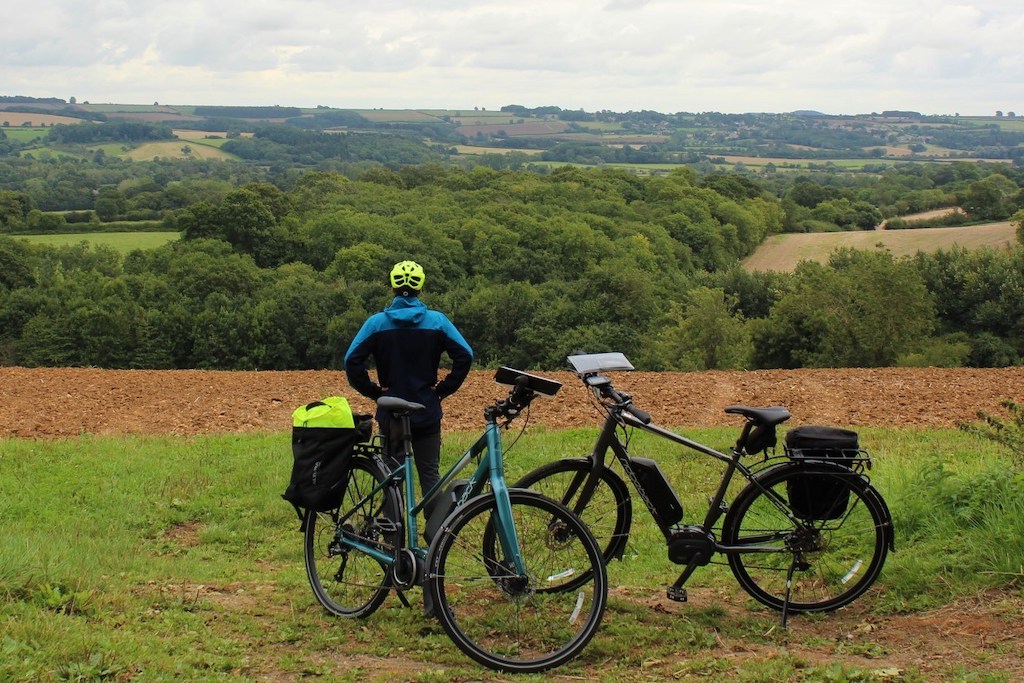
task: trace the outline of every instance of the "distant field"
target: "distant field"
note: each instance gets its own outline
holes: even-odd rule
[[[21,126],[27,123],[33,126],[40,126],[44,125],[49,126],[59,124],[78,124],[88,122],[84,119],[65,116],[48,114],[15,112],[7,111],[0,111],[0,126],[5,122],[9,123],[11,127]]]
[[[916,158],[895,153],[891,156],[875,158],[860,158],[806,159],[775,157],[759,157],[735,155],[710,155],[714,158],[722,158],[726,163],[719,166],[727,166],[741,163],[746,166],[755,167],[763,167],[770,163],[780,169],[791,168],[809,168],[813,166],[823,166],[830,165],[840,169],[857,169],[865,166],[890,165],[927,162],[944,163],[959,161],[975,163],[983,161],[993,163],[1010,163],[1009,159],[951,158],[945,158],[944,154],[938,158]]]
[[[1024,131],[1024,116],[1019,115],[1013,118],[1007,117],[961,117],[960,121],[972,121],[984,125],[997,124],[1002,130],[1017,131]]]
[[[438,119],[440,115],[435,115],[412,110],[353,110],[368,121],[375,122],[415,122],[419,123],[439,120]]]
[[[158,247],[180,238],[180,234],[176,232],[124,232],[122,233],[89,233],[17,236],[17,238],[30,242],[55,246],[73,245],[82,242],[87,242],[91,244],[109,246],[124,254],[137,249],[150,249]]]
[[[493,154],[508,154],[513,152],[517,152],[529,155],[540,155],[544,150],[528,149],[517,149],[498,147],[490,147],[466,145],[454,145],[459,154],[470,155]]]
[[[107,113],[123,112],[140,113],[151,112],[174,113],[178,112],[181,108],[155,104],[151,105],[143,104],[127,104],[105,103],[98,103],[96,104],[80,104],[79,106],[83,109],[94,112]]]
[[[560,121],[531,121],[526,123],[481,123],[477,125],[461,125],[457,128],[457,132],[469,138],[481,134],[490,136],[502,131],[509,136],[518,136],[541,135],[546,136],[560,133],[568,129],[568,124]],[[467,121],[474,117],[463,117],[460,121]]]
[[[888,231],[884,230],[828,233],[800,233],[776,235],[768,238],[742,265],[746,271],[792,271],[801,260],[826,262],[833,251],[842,247],[868,250],[882,248],[897,256],[909,256],[921,251],[928,252],[951,248],[954,244],[971,250],[984,247],[1009,248],[1016,243],[1015,227],[1009,221],[979,225],[950,228],[926,228]]]
[[[16,127],[18,128],[8,127],[3,127],[2,130],[8,140],[17,141],[23,143],[27,143],[46,136],[48,131],[44,128],[38,128],[34,127],[28,128]],[[0,119],[4,118],[1,111],[0,113]]]
[[[180,141],[175,141],[146,143],[122,155],[135,161],[151,160],[158,157],[183,159],[184,158],[210,159],[221,160],[235,158],[231,155],[222,151],[210,144],[202,144],[200,140]],[[187,146],[191,151],[186,155],[182,150]]]

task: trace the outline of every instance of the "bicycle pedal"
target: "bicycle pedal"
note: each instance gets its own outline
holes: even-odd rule
[[[681,587],[671,586],[667,588],[666,594],[669,599],[678,602],[688,602],[688,597],[687,590]]]
[[[379,517],[374,520],[375,525],[385,533],[393,533],[399,530],[397,523],[392,520],[383,517]]]

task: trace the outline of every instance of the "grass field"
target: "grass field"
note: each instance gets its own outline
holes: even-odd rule
[[[3,127],[2,130],[7,139],[23,143],[28,143],[38,139],[46,137],[48,130],[44,128]],[[2,113],[0,113],[0,118],[2,118]]]
[[[508,154],[512,152],[517,152],[533,156],[542,154],[544,150],[526,149],[519,150],[499,147],[485,147],[469,145],[454,145],[455,148],[459,154],[468,155],[499,154]]]
[[[994,163],[1009,163],[1008,159],[975,159],[931,158],[924,160],[903,155],[897,154],[878,158],[799,159],[778,157],[757,157],[738,155],[713,155],[712,158],[724,160],[725,164],[718,164],[721,168],[726,168],[740,164],[750,167],[761,168],[771,164],[780,170],[791,169],[805,169],[813,167],[832,167],[842,170],[854,170],[861,169],[866,166],[893,165],[928,162],[941,163],[960,161],[975,163],[984,161]]]
[[[388,122],[399,123],[404,122],[421,123],[437,121],[440,116],[444,115],[444,112],[432,113],[428,113],[412,110],[378,110],[353,110],[368,121],[377,122]]]
[[[857,249],[884,249],[898,256],[913,255],[919,251],[930,252],[950,248],[956,245],[969,249],[988,247],[999,249],[1011,248],[1016,242],[1015,226],[1009,221],[962,227],[818,233],[791,233],[772,236],[763,242],[754,253],[744,261],[743,266],[747,271],[792,271],[801,260],[826,262],[833,251],[843,247]]]
[[[235,157],[219,149],[215,146],[200,140],[182,140],[178,141],[154,142],[143,144],[123,153],[122,156],[137,161],[149,160],[160,157],[182,159],[188,158],[205,159],[231,159]],[[192,150],[186,154],[184,148]]]
[[[149,249],[161,246],[171,241],[179,239],[180,234],[176,232],[123,232],[121,233],[88,233],[16,236],[20,239],[35,243],[53,246],[63,246],[86,242],[92,245],[103,245],[112,247],[123,254],[138,249]]]
[[[928,679],[913,665],[894,667],[889,659],[905,655],[875,634],[870,626],[1015,582],[1022,553],[1022,501],[1011,496],[1012,476],[994,445],[954,430],[863,429],[862,440],[876,456],[871,478],[885,495],[896,519],[896,554],[891,554],[877,586],[859,602],[858,623],[839,616],[797,618],[791,631],[778,630],[778,615],[742,600],[726,567],[714,564],[697,570],[691,590],[705,597],[671,610],[650,608],[650,602],[677,573],[648,517],[638,512],[625,557],[608,568],[614,592],[603,627],[579,659],[547,675],[510,677],[479,668],[459,652],[436,623],[419,614],[419,590],[409,591],[415,609],[402,609],[393,597],[367,620],[330,619],[314,602],[304,575],[301,537],[293,510],[278,497],[288,480],[291,459],[288,433],[187,437],[83,437],[57,441],[1,440],[0,450],[0,681],[240,681],[244,680],[417,681],[798,681],[867,682],[889,680],[917,683],[927,680],[1009,682],[1001,668],[1018,656],[1011,642],[995,647],[977,668]],[[596,434],[592,429],[564,432],[531,432],[518,443],[507,462],[511,479],[560,454],[584,452]],[[700,460],[663,452],[657,457],[683,497],[688,519],[698,514],[715,473]],[[694,431],[694,438],[723,445],[736,438],[733,428]],[[445,465],[473,435],[458,433],[446,438]],[[834,622],[849,623],[850,634],[833,639],[824,635]],[[1011,629],[1021,615],[1009,612],[1004,626]]]

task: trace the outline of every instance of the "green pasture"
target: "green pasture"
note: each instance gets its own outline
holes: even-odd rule
[[[46,137],[48,130],[45,128],[28,128],[19,126],[17,127],[2,127],[0,129],[8,140],[15,141],[22,143],[28,143]]]
[[[98,104],[78,104],[82,109],[93,112],[104,113],[116,113],[120,112],[131,113],[160,113],[165,112],[169,107],[178,111],[179,107],[171,107],[155,104],[127,104],[102,103]]]
[[[372,122],[393,123],[401,123],[406,122],[419,123],[435,121],[440,117],[444,115],[444,112],[423,112],[416,110],[395,110],[373,109],[357,109],[351,110],[357,113],[367,120]]]
[[[137,249],[150,249],[158,247],[180,238],[180,234],[176,232],[124,232],[106,233],[99,232],[95,233],[79,233],[40,235],[19,235],[17,238],[34,243],[52,246],[65,246],[85,242],[91,245],[102,245],[110,247],[122,253],[127,253]]]
[[[229,140],[225,137],[209,138],[192,138],[187,140],[186,142],[191,145],[197,144],[199,145],[203,145],[219,149],[221,147]]]
[[[624,128],[622,122],[614,121],[585,121],[579,123],[584,129],[602,132],[612,133],[622,131]]]
[[[969,121],[977,123],[980,125],[990,125],[994,124],[998,125],[1000,129],[1011,131],[1024,131],[1024,117],[1018,112],[1018,116],[1011,118],[1006,116],[1002,117],[989,116],[985,117],[962,117],[957,121]]]
[[[437,623],[422,617],[418,590],[408,593],[414,609],[404,609],[392,595],[378,612],[361,622],[330,618],[317,606],[306,581],[296,514],[279,496],[288,481],[291,457],[288,432],[245,435],[81,437],[51,441],[0,439],[0,682],[257,680],[390,681],[675,681],[938,681],[913,668],[900,670],[897,678],[878,677],[890,647],[864,628],[831,643],[818,635],[815,624],[827,625],[832,616],[794,617],[801,626],[780,631],[777,616],[743,597],[726,568],[714,564],[699,570],[689,584],[691,595],[706,596],[673,612],[649,607],[680,570],[667,560],[663,543],[646,514],[638,512],[625,558],[608,567],[613,592],[603,627],[577,661],[543,676],[502,676],[476,666],[453,646]],[[1024,479],[1008,469],[1008,456],[993,443],[957,430],[861,429],[861,443],[874,454],[871,477],[888,502],[895,520],[897,553],[891,554],[878,584],[860,600],[864,623],[939,607],[964,596],[1020,596],[1024,550]],[[697,517],[718,471],[703,458],[638,440],[638,453],[655,456],[682,497],[690,520]],[[596,430],[529,430],[505,456],[510,480],[553,458],[587,452]],[[989,672],[935,669],[946,681],[1010,681],[1001,671],[1002,656],[1016,656],[1012,640],[994,644]],[[736,437],[735,429],[695,429],[689,435],[724,448]],[[447,434],[442,464],[449,464],[474,434]],[[852,651],[870,654],[861,666],[843,663]],[[810,647],[825,654],[815,660],[796,654]],[[716,606],[716,595],[739,606],[729,610]],[[1021,617],[1008,608],[1007,620]]]

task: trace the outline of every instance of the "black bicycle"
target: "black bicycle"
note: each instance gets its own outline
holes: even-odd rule
[[[585,521],[599,541],[606,562],[623,556],[632,523],[632,500],[626,483],[605,461],[610,450],[665,537],[670,561],[685,567],[667,593],[672,600],[686,601],[685,583],[697,568],[709,564],[717,553],[725,555],[734,576],[745,591],[764,605],[781,611],[783,627],[790,612],[828,611],[844,606],[863,594],[877,580],[889,550],[894,550],[892,518],[884,500],[866,475],[871,463],[869,452],[859,448],[856,432],[827,427],[799,427],[788,432],[782,454],[775,455],[776,427],[791,417],[785,407],[726,406],[725,411],[745,419],[742,435],[727,454],[653,424],[651,415],[635,406],[630,395],[616,390],[606,372],[633,370],[633,366],[622,353],[572,355],[568,359],[589,390],[606,419],[590,455],[547,463],[524,476],[514,485],[537,491],[566,505]],[[631,456],[628,443],[637,429],[710,456],[724,464],[724,473],[701,524],[682,525],[683,507],[655,460]],[[737,475],[747,481],[741,490],[727,503],[730,484]],[[764,454],[752,466],[742,462],[746,456]]]

